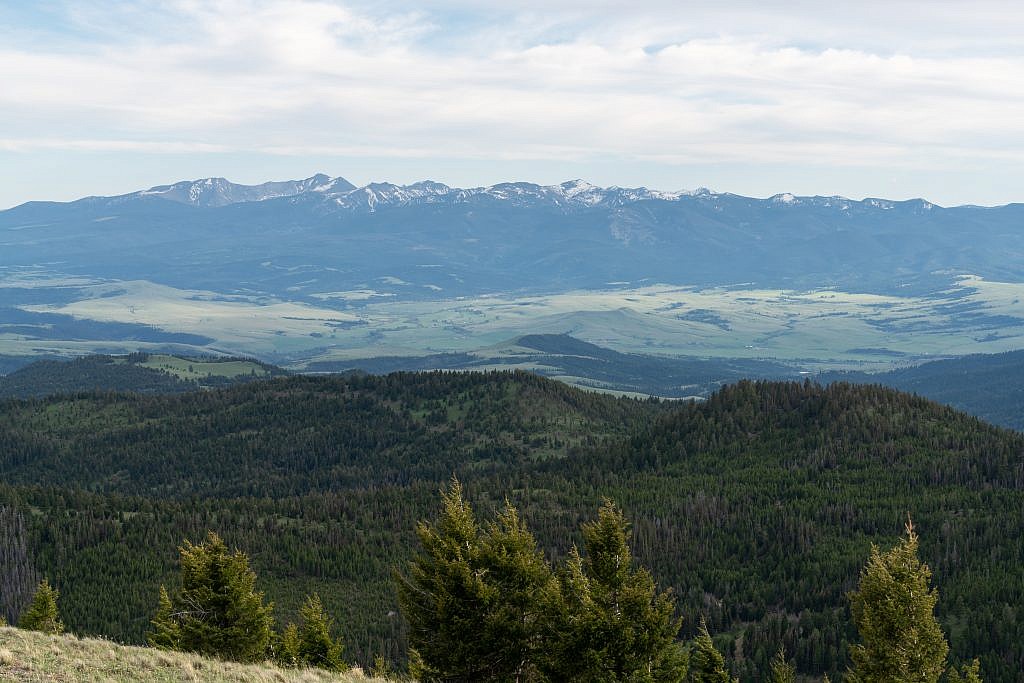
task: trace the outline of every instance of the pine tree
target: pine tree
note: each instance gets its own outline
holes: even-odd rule
[[[543,668],[550,679],[570,681],[682,681],[686,676],[687,660],[683,647],[675,639],[682,621],[673,618],[674,605],[668,592],[658,593],[653,579],[645,569],[636,567],[627,542],[629,526],[621,512],[609,500],[599,510],[597,521],[584,524],[585,558],[574,547],[559,575],[551,628],[555,632]]]
[[[489,645],[491,680],[505,679],[518,681],[531,679],[539,650],[543,645],[538,637],[544,612],[541,596],[552,579],[550,567],[539,550],[535,539],[512,505],[506,500],[505,509],[498,514],[496,521],[489,523],[481,539],[480,564],[487,584],[493,591],[484,624],[483,638]]]
[[[541,645],[537,637],[541,613],[539,598],[550,580],[550,570],[514,508],[510,505],[483,531],[478,525],[458,480],[453,479],[447,490],[442,492],[442,512],[436,523],[421,522],[416,528],[422,550],[412,559],[406,575],[397,577],[400,606],[409,624],[410,660],[420,680],[481,680],[498,681],[529,680],[536,649]]]
[[[333,639],[330,633],[333,622],[325,613],[319,595],[308,596],[300,611],[302,623],[297,631],[298,641],[298,660],[304,665],[332,671],[341,671],[348,668],[342,657],[343,646],[340,640]]]
[[[275,660],[281,665],[287,667],[297,667],[301,664],[300,655],[300,643],[298,630],[298,626],[294,623],[289,623],[282,633],[276,645]]]
[[[370,672],[373,677],[390,681],[394,674],[394,672],[388,660],[381,654],[377,654],[374,659]]]
[[[155,630],[148,636],[148,641],[151,646],[163,649],[174,649],[179,646],[181,635],[180,623],[175,614],[175,610],[165,586],[161,585],[157,612],[151,621]]]
[[[849,683],[936,683],[945,670],[948,645],[933,612],[938,598],[937,590],[930,588],[931,570],[918,559],[918,538],[911,523],[908,519],[905,538],[884,554],[873,544],[869,560],[861,573],[858,590],[850,594],[852,615],[862,643],[851,647],[850,654],[854,665],[845,678]]]
[[[688,681],[692,683],[733,683],[725,668],[725,661],[723,656],[715,647],[706,625],[706,621],[702,617],[697,637],[693,642],[690,652],[690,665]]]
[[[962,666],[959,670],[955,667],[950,667],[947,673],[947,683],[983,683],[980,674],[980,663],[976,658],[971,664]]]
[[[442,492],[442,511],[436,523],[419,522],[416,531],[422,549],[410,563],[407,576],[398,576],[397,586],[400,605],[409,627],[410,658],[418,670],[416,675],[423,680],[437,680],[444,672],[470,679],[482,677],[483,673],[477,666],[476,641],[486,608],[487,591],[478,567],[480,531],[471,508],[464,499],[460,481],[453,479],[447,490]]]
[[[770,672],[768,678],[768,683],[794,683],[796,674],[795,667],[786,660],[784,648],[780,648],[771,663]]]
[[[21,616],[18,624],[19,628],[54,634],[63,633],[64,626],[59,617],[57,603],[59,592],[50,586],[45,577],[39,584],[30,604]]]
[[[197,545],[187,541],[179,548],[181,567],[181,588],[174,599],[162,588],[158,611],[152,622],[155,629],[148,636],[150,643],[161,647],[199,653],[237,661],[256,661],[266,656],[272,633],[272,605],[263,604],[263,593],[255,590],[255,573],[249,569],[247,556],[240,551],[230,552],[218,535],[210,531],[205,542]]]

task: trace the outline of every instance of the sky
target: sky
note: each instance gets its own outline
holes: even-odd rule
[[[435,180],[464,188],[520,180],[551,184],[578,177],[597,184],[672,190],[706,188],[751,196],[782,194],[928,199],[942,205],[1024,202],[1024,5],[1008,0],[809,2],[508,0],[501,2],[364,0],[95,0],[0,2],[0,209],[31,200],[69,200],[83,196],[118,194],[185,179],[221,176],[246,184],[327,174],[355,182]]]

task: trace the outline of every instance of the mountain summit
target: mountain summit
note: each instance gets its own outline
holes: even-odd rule
[[[216,207],[239,203],[261,201],[281,197],[293,196],[311,192],[343,192],[354,190],[355,186],[343,178],[333,178],[321,173],[302,180],[282,181],[275,181],[254,185],[235,184],[221,177],[208,178],[191,181],[182,181],[169,185],[158,186],[128,195],[130,197],[153,196],[193,206]]]
[[[859,201],[840,196],[799,196],[786,192],[762,199],[712,191],[704,187],[693,190],[661,191],[643,187],[597,186],[579,178],[552,185],[518,181],[466,188],[453,187],[436,181],[426,180],[404,185],[387,182],[373,182],[358,187],[344,178],[319,173],[301,180],[273,181],[255,185],[236,184],[222,177],[187,180],[113,197],[91,197],[86,200],[93,204],[121,205],[133,199],[159,198],[197,207],[212,208],[284,198],[306,196],[312,201],[326,203],[325,211],[341,209],[373,212],[388,207],[432,204],[537,207],[541,206],[561,210],[629,207],[640,202],[680,203],[685,202],[718,211],[726,205],[756,210],[798,208],[862,213],[866,210],[901,210],[919,213],[940,207],[921,199],[894,201],[870,198]]]

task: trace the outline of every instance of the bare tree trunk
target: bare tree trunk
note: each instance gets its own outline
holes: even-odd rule
[[[22,514],[12,508],[0,506],[0,616],[6,619],[9,624],[16,624],[21,613],[29,603],[40,578],[28,555],[27,532]]]

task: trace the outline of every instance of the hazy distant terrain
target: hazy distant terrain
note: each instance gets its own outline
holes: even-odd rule
[[[796,379],[802,373],[792,365],[764,360],[695,358],[669,358],[637,354],[625,354],[584,342],[567,335],[526,335],[510,342],[470,353],[433,355],[414,358],[397,356],[344,361],[322,361],[310,364],[304,369],[315,372],[334,372],[353,369],[379,374],[402,370],[428,370],[439,369],[472,370],[514,369],[530,371],[583,387],[643,396],[648,395],[672,398],[704,397],[724,384],[747,378]]]
[[[836,367],[884,368],[891,362],[1016,349],[1024,342],[1024,206],[943,208],[921,200],[899,202],[785,195],[754,199],[703,190],[691,193],[596,187],[577,181],[554,186],[513,183],[464,190],[426,181],[405,187],[382,183],[356,188],[343,179],[320,175],[301,181],[242,186],[219,179],[180,183],[117,197],[92,197],[69,203],[32,202],[0,213],[0,348],[4,357],[124,352],[138,349],[253,355],[295,368],[376,357],[475,352],[528,334],[565,334],[622,352],[656,355],[789,360],[813,369]]]

